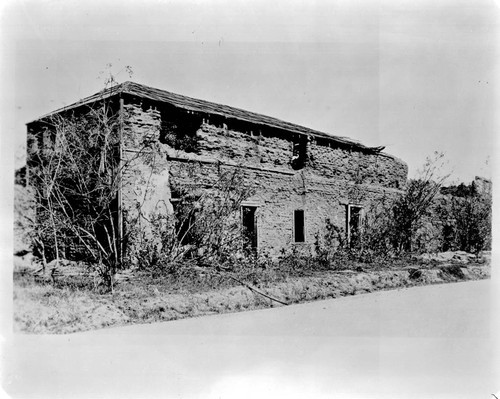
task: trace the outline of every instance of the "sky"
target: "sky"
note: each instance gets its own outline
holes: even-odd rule
[[[498,106],[499,15],[500,0],[448,1],[351,1],[243,1],[239,0],[181,1],[126,0],[118,1],[6,1],[0,6],[1,52],[0,65],[2,131],[0,143],[16,167],[21,166],[26,123],[44,114],[99,91],[110,72],[120,82],[128,80],[185,95],[254,111],[336,135],[349,137],[371,146],[386,146],[385,151],[408,163],[410,177],[415,177],[426,158],[436,151],[445,153],[452,180],[469,182],[477,175],[491,178],[495,167],[495,154],[500,147],[495,134],[499,127]],[[133,77],[126,73],[125,66],[132,67]]]

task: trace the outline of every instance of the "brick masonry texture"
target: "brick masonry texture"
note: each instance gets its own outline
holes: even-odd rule
[[[339,227],[346,227],[346,205],[354,204],[366,207],[377,199],[394,197],[404,189],[407,177],[407,167],[405,163],[387,154],[381,153],[375,154],[341,146],[330,140],[309,138],[307,145],[307,162],[303,168],[294,171],[291,164],[294,146],[301,137],[286,132],[260,126],[245,125],[215,116],[196,114],[172,108],[160,109],[153,104],[145,104],[136,99],[127,101],[124,107],[123,152],[124,160],[129,166],[123,177],[123,206],[126,220],[130,221],[139,216],[140,210],[146,217],[156,212],[172,212],[171,185],[191,186],[202,185],[201,189],[208,188],[216,182],[221,168],[241,168],[246,183],[254,188],[255,194],[246,200],[257,207],[258,249],[277,253],[282,249],[296,245],[303,247],[313,243],[317,234],[322,232],[328,219]],[[196,140],[196,151],[187,152],[159,141],[164,125],[175,125],[178,137],[193,136]],[[297,208],[305,211],[305,244],[293,244],[294,212]],[[199,165],[196,179],[190,176],[189,169],[194,164]],[[138,155],[145,143],[149,143],[150,149]],[[178,121],[193,120],[187,128]],[[197,129],[192,131],[193,124]]]

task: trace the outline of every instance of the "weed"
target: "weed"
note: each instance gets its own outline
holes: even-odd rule
[[[465,276],[462,270],[459,265],[453,264],[451,265],[447,265],[440,267],[440,270],[445,274],[446,274],[450,275],[459,279],[463,279],[466,277]]]

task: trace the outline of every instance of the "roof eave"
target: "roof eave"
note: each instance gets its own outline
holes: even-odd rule
[[[178,108],[198,112],[204,112],[221,116],[230,119],[238,120],[252,124],[288,131],[294,134],[306,135],[331,141],[341,145],[372,153],[390,155],[381,152],[385,147],[368,147],[360,143],[347,138],[332,135],[319,131],[264,115],[259,114],[229,106],[179,95],[162,90],[152,88],[132,82],[128,81],[103,90],[93,95],[87,97],[72,104],[58,109],[42,116],[30,122],[26,123],[27,126],[37,122],[43,122],[54,115],[107,99],[120,94],[126,94],[142,98],[146,98],[152,101],[163,103],[169,103]],[[239,116],[213,110],[202,110],[204,104],[221,107],[238,112],[246,113],[250,115],[258,115],[264,119],[270,119],[270,122],[252,120],[251,118]],[[148,90],[158,91],[173,96],[177,97],[200,104],[196,106],[191,106],[174,101],[162,100],[148,93]]]
[[[36,122],[42,122],[52,116],[74,109],[98,102],[117,95],[123,92],[123,84],[119,84],[114,86],[110,88],[105,89],[95,94],[82,99],[74,103],[67,106],[62,107],[44,115],[38,118],[26,123],[27,126]]]

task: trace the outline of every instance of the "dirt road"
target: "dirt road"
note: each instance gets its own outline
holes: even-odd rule
[[[486,280],[383,292],[252,312],[220,315],[151,325],[133,326],[62,336],[15,336],[4,346],[2,387],[13,397],[88,398],[104,397],[131,398],[306,398],[492,398],[491,394],[500,390],[499,356],[495,357],[492,315],[494,311],[493,288],[490,281]]]

